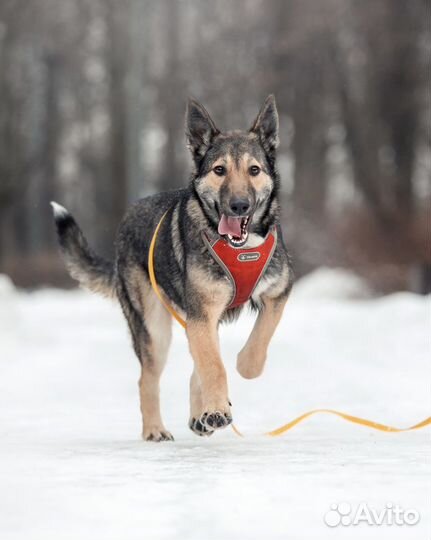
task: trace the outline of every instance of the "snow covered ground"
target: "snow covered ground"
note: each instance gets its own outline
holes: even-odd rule
[[[188,378],[192,367],[183,330],[176,325],[169,363],[162,381],[162,397],[165,422],[177,439],[172,443],[142,443],[137,389],[138,367],[119,308],[109,301],[78,291],[43,290],[33,293],[17,292],[0,281],[0,539],[5,540],[132,540],[185,539],[197,540],[300,539],[430,539],[430,428],[402,434],[383,434],[327,416],[316,416],[279,438],[268,438],[261,434],[312,408],[333,408],[397,426],[408,426],[430,415],[430,341],[431,299],[402,293],[375,300],[365,299],[361,284],[342,273],[322,271],[298,284],[270,349],[269,362],[262,378],[252,381],[242,380],[234,368],[236,355],[251,328],[252,318],[245,317],[236,324],[222,328],[222,349],[229,376],[235,423],[246,436],[241,440],[229,429],[203,440],[188,430]],[[333,504],[349,503],[352,517],[361,502],[372,510],[390,512],[390,503],[421,514],[416,525],[367,524],[328,526],[323,519]],[[326,520],[333,524],[339,514],[331,513]]]

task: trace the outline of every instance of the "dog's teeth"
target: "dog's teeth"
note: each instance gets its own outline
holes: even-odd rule
[[[238,238],[234,237],[229,234],[227,234],[227,236],[229,240],[232,245],[240,246],[240,245],[244,244],[248,236],[248,232],[246,229],[242,228],[240,238]]]

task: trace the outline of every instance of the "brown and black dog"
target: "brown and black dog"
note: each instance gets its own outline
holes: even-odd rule
[[[140,200],[130,208],[120,226],[116,244],[116,260],[112,263],[104,260],[92,251],[70,213],[57,203],[52,203],[60,244],[70,275],[91,290],[118,298],[129,325],[135,351],[141,364],[140,395],[144,439],[154,441],[173,440],[162,421],[159,402],[159,380],[166,361],[171,335],[172,317],[157,297],[150,284],[148,270],[149,247],[156,227],[166,212],[158,234],[154,262],[158,284],[165,298],[187,321],[186,332],[194,365],[190,383],[190,428],[198,435],[209,435],[232,422],[226,374],[219,350],[218,329],[220,322],[234,320],[246,304],[259,312],[251,334],[238,356],[237,367],[240,374],[246,378],[259,377],[264,367],[268,345],[279,322],[293,281],[290,259],[283,242],[279,221],[279,179],[276,167],[276,149],[278,145],[278,117],[274,97],[269,95],[249,131],[219,132],[205,108],[193,100],[189,100],[186,116],[186,136],[193,158],[194,168],[189,186],[183,189],[158,194]],[[233,248],[256,248],[264,242],[270,230],[276,230],[276,243],[270,260],[247,302],[240,306],[230,307],[234,285],[211,255],[202,239],[201,232],[211,238],[221,238]]]

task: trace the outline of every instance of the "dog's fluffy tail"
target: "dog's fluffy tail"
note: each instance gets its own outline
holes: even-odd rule
[[[67,268],[71,276],[75,279],[83,286],[94,292],[97,292],[109,297],[115,297],[114,276],[114,268],[113,264],[95,254],[88,244],[83,234],[72,215],[68,211],[67,209],[55,202],[51,202],[60,245]]]

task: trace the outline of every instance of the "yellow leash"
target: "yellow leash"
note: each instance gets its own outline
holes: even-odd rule
[[[285,433],[304,420],[316,414],[325,413],[335,415],[343,419],[352,423],[368,427],[379,431],[391,433],[403,432],[416,430],[431,424],[431,416],[420,422],[410,427],[404,428],[399,428],[383,424],[366,419],[358,417],[337,411],[328,409],[316,409],[305,413],[284,425],[264,434],[273,437],[279,436]],[[243,436],[236,427],[232,426],[236,434],[240,436]]]
[[[167,210],[162,216],[155,230],[150,244],[148,260],[148,268],[150,281],[153,289],[156,294],[164,306],[167,310],[177,321],[185,330],[186,327],[186,322],[169,303],[162,294],[158,286],[155,275],[154,264],[154,253],[157,236],[163,221],[166,215]]]
[[[422,428],[431,424],[431,416],[422,421],[410,427],[404,428],[399,428],[383,424],[330,409],[316,409],[305,413],[280,427],[265,433],[265,435],[273,437],[279,436],[290,430],[295,426],[311,416],[322,413],[335,415],[349,422],[384,432],[391,433],[396,433],[416,430]],[[148,260],[148,269],[150,281],[153,289],[159,299],[167,310],[185,330],[186,322],[170,304],[163,295],[158,286],[155,275],[154,264],[154,254],[157,237],[161,226],[167,212],[165,212],[156,227],[150,244]],[[242,433],[231,423],[232,430],[239,436],[243,437]]]

